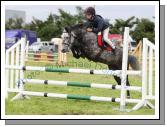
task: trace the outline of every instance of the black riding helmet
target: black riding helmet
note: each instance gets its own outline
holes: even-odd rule
[[[95,13],[95,9],[93,7],[89,7],[85,9],[84,13],[86,14],[90,14],[94,16],[96,12]]]

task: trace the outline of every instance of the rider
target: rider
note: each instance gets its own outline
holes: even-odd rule
[[[109,31],[109,26],[107,22],[105,22],[105,21],[100,15],[96,15],[95,9],[93,7],[89,7],[85,9],[84,13],[88,22],[86,22],[90,25],[89,26],[87,29],[88,32],[93,32],[97,34],[99,33],[97,32],[103,32],[103,35],[104,41],[108,43],[112,48],[113,49],[115,49],[115,47],[113,43],[112,43],[108,37]]]

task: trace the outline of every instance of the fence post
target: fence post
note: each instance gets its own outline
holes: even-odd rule
[[[15,70],[11,69],[13,70],[10,70],[10,88],[14,88],[14,74]],[[14,57],[15,52],[14,54],[15,50],[16,49],[12,49],[10,59],[11,60],[10,63],[12,65],[14,65],[14,59],[15,55]]]
[[[20,64],[21,66],[25,66],[25,53],[26,43],[26,39],[24,38],[22,38],[21,48],[21,52],[20,59],[21,59]],[[22,92],[24,89],[24,87],[23,82],[22,82],[24,79],[24,70],[20,70],[20,78],[22,81],[20,81],[20,88],[19,88]]]
[[[153,86],[152,82],[153,78],[152,80],[153,72],[152,74],[153,70],[153,49],[151,46],[149,49],[149,93],[148,93],[151,98],[152,96],[152,84]]]
[[[123,48],[123,53],[122,57],[123,55],[122,62],[122,67],[121,82],[121,91],[120,100],[121,98],[120,103],[120,111],[125,111],[126,97],[126,89],[127,73],[127,67],[128,63],[127,65],[128,59],[128,51],[129,35],[129,28],[127,27],[125,27],[124,35]]]
[[[143,38],[143,55],[141,56],[143,56],[142,60],[143,58],[142,63],[142,100],[145,100],[147,93],[147,50],[148,48],[146,44],[147,38]]]
[[[5,71],[5,97],[7,100],[8,96],[9,82],[9,70],[7,68]],[[9,63],[9,53],[7,49],[5,54],[6,54],[5,58],[6,57],[5,65],[7,65],[8,67]]]
[[[19,44],[16,48],[16,61],[15,65],[18,66],[19,66],[20,62],[20,46]],[[20,70],[15,70],[15,81],[16,85],[19,79],[19,74]]]

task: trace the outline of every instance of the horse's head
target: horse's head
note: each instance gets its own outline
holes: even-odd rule
[[[62,47],[62,51],[63,53],[68,52],[69,52],[69,51],[73,44],[75,40],[76,36],[74,32],[72,31],[70,27],[65,27],[65,28],[61,36],[62,40],[63,40]]]

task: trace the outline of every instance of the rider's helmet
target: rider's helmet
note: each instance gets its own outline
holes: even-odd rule
[[[84,14],[89,14],[94,16],[95,14],[96,13],[94,8],[93,7],[89,7],[85,9]]]

